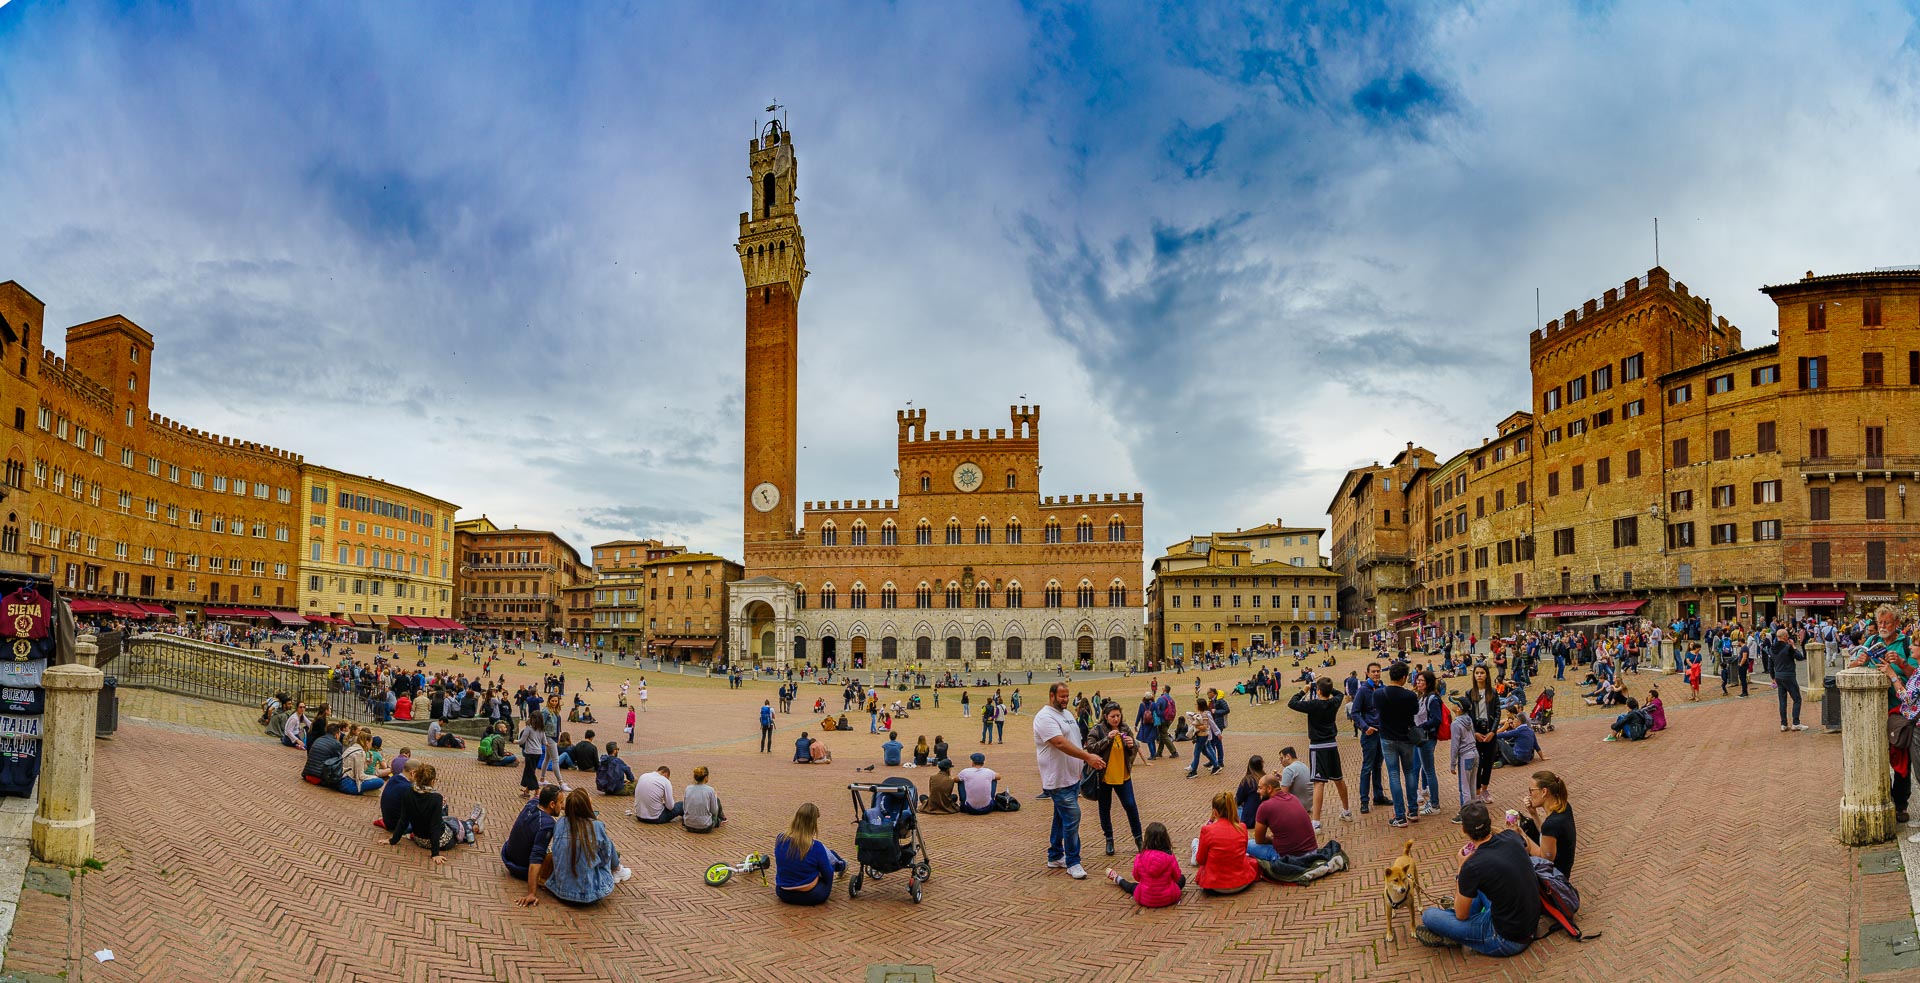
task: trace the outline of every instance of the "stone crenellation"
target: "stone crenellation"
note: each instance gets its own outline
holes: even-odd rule
[[[1562,318],[1550,321],[1543,327],[1530,332],[1529,340],[1532,345],[1538,345],[1576,328],[1583,322],[1620,304],[1635,299],[1643,292],[1654,290],[1664,290],[1695,305],[1712,320],[1710,300],[1692,296],[1686,283],[1673,280],[1664,268],[1656,266],[1642,276],[1626,280],[1622,288],[1609,288],[1599,299],[1588,299],[1580,308],[1568,310]],[[1724,317],[1719,317],[1718,324],[1723,331],[1730,326]]]

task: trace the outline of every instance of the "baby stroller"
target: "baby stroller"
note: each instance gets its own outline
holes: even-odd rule
[[[908,870],[907,890],[912,901],[919,904],[922,897],[922,886],[930,877],[930,868],[915,811],[919,798],[915,785],[903,777],[890,777],[877,784],[857,783],[848,785],[857,817],[856,844],[857,862],[848,884],[849,898],[857,897],[862,888],[863,876],[879,880],[885,873]],[[863,793],[872,797],[870,807],[863,799]]]
[[[1535,702],[1530,717],[1531,724],[1536,730],[1551,732],[1554,728],[1552,722],[1554,692],[1553,688],[1549,687],[1543,690]]]

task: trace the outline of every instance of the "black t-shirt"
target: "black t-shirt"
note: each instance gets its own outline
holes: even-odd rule
[[[1553,836],[1556,840],[1554,864],[1570,880],[1575,858],[1577,838],[1573,812],[1570,805],[1562,811],[1548,814],[1542,823],[1541,836]]]
[[[1413,721],[1418,709],[1419,699],[1411,690],[1403,686],[1382,686],[1373,693],[1373,700],[1379,711],[1381,737],[1386,740],[1410,743],[1413,739]]]
[[[1541,912],[1539,897],[1540,891],[1525,844],[1516,832],[1503,830],[1484,843],[1462,864],[1458,878],[1458,891],[1469,899],[1483,892],[1491,903],[1493,924],[1500,937],[1514,942],[1527,943],[1532,940]]]

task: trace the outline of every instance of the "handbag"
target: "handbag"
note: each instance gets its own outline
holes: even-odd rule
[[[1079,790],[1082,797],[1089,800],[1097,800],[1099,790],[1103,782],[1103,772],[1098,771],[1089,766],[1083,766],[1084,770],[1083,778],[1081,780]]]

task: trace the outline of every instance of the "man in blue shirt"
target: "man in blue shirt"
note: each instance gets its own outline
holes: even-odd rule
[[[1363,753],[1360,781],[1361,813],[1369,813],[1372,800],[1387,803],[1390,799],[1384,783],[1382,746],[1380,732],[1380,717],[1375,698],[1376,691],[1382,687],[1381,666],[1375,662],[1367,664],[1366,679],[1358,685],[1355,700],[1355,721],[1360,730]]]
[[[770,753],[773,746],[774,720],[774,712],[770,701],[764,701],[759,715],[761,735],[760,740],[760,751]]]
[[[501,849],[501,858],[509,873],[517,879],[526,880],[531,869],[539,866],[545,859],[555,829],[555,818],[560,814],[562,807],[559,786],[544,785],[536,798],[525,804]]]
[[[882,744],[883,758],[884,764],[890,767],[897,767],[901,765],[903,746],[897,739],[895,732],[889,731],[888,740]]]

